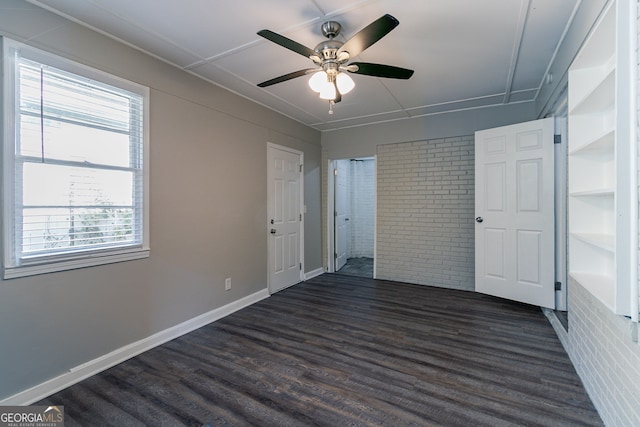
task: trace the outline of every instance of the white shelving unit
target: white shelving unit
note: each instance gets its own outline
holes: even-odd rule
[[[625,38],[632,37],[625,23],[624,0],[617,0],[609,3],[569,70],[569,172],[569,275],[617,314],[630,315],[632,268],[637,268],[637,255],[633,253],[628,235],[631,231],[628,225],[632,222],[629,196],[633,190],[630,186],[632,172],[629,157],[634,153],[627,129],[631,117],[625,85],[630,77]]]

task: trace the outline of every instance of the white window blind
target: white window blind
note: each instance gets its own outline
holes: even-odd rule
[[[5,267],[16,267],[112,255],[114,251],[143,249],[145,245],[145,190],[144,97],[140,94],[24,57],[19,49],[13,49],[14,102],[13,131],[12,193],[11,226],[4,229],[10,233],[8,243],[10,257],[5,256]]]

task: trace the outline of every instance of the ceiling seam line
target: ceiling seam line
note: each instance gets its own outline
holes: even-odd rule
[[[537,100],[544,85],[546,78],[549,74],[561,47],[562,46],[570,28],[572,25],[576,16],[581,5],[583,0],[577,0],[577,1],[561,36],[558,42],[543,76],[542,80],[540,82],[536,93],[533,100]],[[564,74],[561,79],[557,81],[561,81],[564,77]]]
[[[503,102],[505,104],[509,104],[513,82],[517,66],[524,33],[531,5],[530,0],[523,0],[521,5],[520,16],[518,23],[518,32],[513,46],[511,62],[505,90],[505,96]]]

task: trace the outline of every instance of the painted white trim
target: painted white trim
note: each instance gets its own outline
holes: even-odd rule
[[[148,258],[150,255],[150,248],[142,248],[114,250],[99,252],[92,254],[87,251],[80,255],[76,255],[75,259],[70,259],[59,261],[48,260],[37,264],[12,267],[5,267],[3,275],[5,280],[74,269],[90,267],[121,262]]]
[[[70,369],[65,373],[35,386],[1,400],[0,405],[29,405],[81,381],[142,353],[227,316],[271,296],[266,288],[260,291],[208,312],[130,344]]]
[[[630,263],[630,295],[631,299],[630,308],[632,322],[639,323],[640,295],[638,279],[638,248],[639,244],[638,229],[638,144],[637,126],[638,108],[637,102],[638,56],[638,31],[637,22],[640,16],[638,3],[629,2],[627,6],[627,16],[630,36],[628,49],[627,53],[632,60],[628,62],[629,72],[629,93],[632,94],[628,102],[630,111],[628,126],[629,137],[631,152],[628,160],[630,171],[630,205],[631,209],[630,216],[630,240],[628,248],[631,252]]]
[[[567,193],[568,185],[567,167],[568,163],[568,89],[566,85],[560,92],[547,116],[554,118],[554,134],[559,134],[561,138],[561,144],[554,144],[555,204],[554,214],[555,218],[555,267],[556,271],[555,280],[561,283],[561,290],[555,291],[556,299],[555,309],[561,311],[567,311],[568,291],[568,281],[567,270],[568,266],[567,251],[567,241],[568,237],[567,228],[568,214],[567,209],[568,197]]]
[[[327,253],[327,263],[326,272],[333,274],[336,270],[335,247],[335,171],[337,168],[337,162],[341,160],[348,160],[351,158],[341,158],[337,159],[328,159],[327,164],[327,202],[326,204],[327,208],[326,213],[327,225],[326,229],[327,233],[327,245],[326,249]],[[354,159],[370,160],[374,160],[374,174],[373,178],[374,192],[374,216],[373,237],[374,241],[373,248],[373,278],[376,278],[377,264],[376,265],[377,253],[377,207],[378,189],[377,185],[378,163],[377,154],[373,156],[357,157]]]
[[[327,165],[327,213],[326,211],[327,219],[327,272],[331,273],[335,272],[335,245],[334,240],[335,234],[334,227],[335,219],[334,221],[335,202],[334,204],[335,196],[335,176],[336,160],[329,159]]]
[[[313,278],[321,275],[325,273],[324,269],[321,267],[319,268],[318,268],[309,272],[305,273],[304,278],[304,280],[309,280]]]
[[[374,179],[373,177],[374,185],[374,227],[373,231],[374,243],[373,273],[373,278],[376,279],[377,277],[377,261],[378,257],[377,250],[378,245],[377,242],[378,216],[378,188],[377,184],[378,166],[378,158],[376,153],[373,158],[374,160]]]
[[[48,52],[8,38],[2,38],[1,52],[4,63],[3,70],[4,112],[0,118],[3,122],[5,130],[2,143],[3,163],[4,172],[2,188],[3,192],[4,216],[3,227],[4,265],[2,275],[3,279],[11,279],[133,260],[148,258],[150,250],[149,223],[149,192],[150,170],[149,166],[150,88],[53,53]],[[15,124],[19,111],[15,91],[17,80],[17,52],[21,57],[57,68],[66,72],[71,73],[84,80],[91,80],[139,95],[142,99],[142,165],[141,169],[143,190],[142,198],[141,241],[133,245],[115,246],[111,245],[101,249],[70,251],[56,255],[48,254],[29,258],[23,254],[18,258],[16,245],[14,209],[15,205]]]
[[[305,249],[304,251],[305,243],[305,235],[304,231],[305,227],[306,215],[304,184],[304,174],[305,170],[304,157],[304,153],[299,150],[299,160],[300,166],[299,181],[300,179],[299,188],[299,203],[300,225],[299,252],[300,274],[300,280],[305,280]]]
[[[304,152],[297,149],[268,142],[267,143],[267,196],[268,200],[266,236],[268,242],[270,238],[269,228],[271,228],[269,224],[271,204],[271,200],[269,200],[270,192],[269,185],[271,181],[271,166],[269,163],[269,150],[272,149],[283,151],[297,155],[299,158],[300,169],[299,176],[299,213],[301,219],[299,225],[299,257],[298,261],[300,265],[299,277],[299,281],[305,280],[305,275],[304,271],[305,267],[304,238],[304,232],[306,216],[304,196]],[[272,273],[270,259],[271,261],[271,246],[268,244],[267,269],[268,276],[267,280],[269,292],[272,292]],[[275,291],[276,292],[300,282],[296,282]]]

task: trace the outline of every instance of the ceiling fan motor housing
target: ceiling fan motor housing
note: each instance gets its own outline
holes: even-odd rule
[[[342,47],[343,43],[337,40],[330,39],[321,42],[316,46],[314,50],[319,54],[322,60],[336,60],[337,56],[338,50]]]

